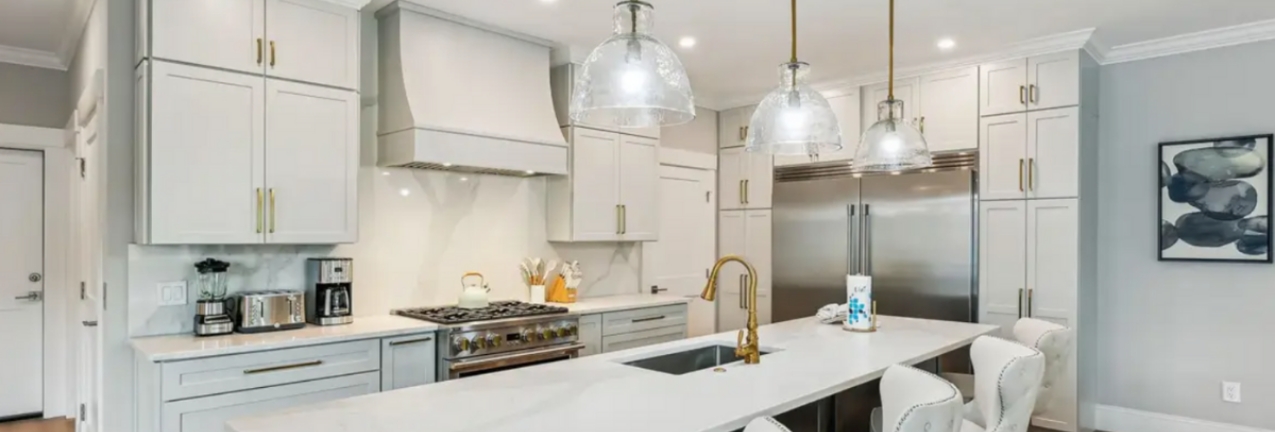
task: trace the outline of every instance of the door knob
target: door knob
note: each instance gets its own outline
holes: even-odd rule
[[[95,321],[82,321],[82,325],[86,327],[94,327],[98,326],[98,321],[93,320]]]
[[[657,294],[661,292],[668,291],[668,288],[660,288],[656,285],[652,285],[650,291],[652,295]]]
[[[29,291],[26,295],[14,297],[16,301],[17,300],[38,301],[42,300],[43,296],[41,291]]]
[[[34,272],[29,274],[28,278],[30,282],[40,282],[42,279],[42,274],[41,274],[37,272]]]

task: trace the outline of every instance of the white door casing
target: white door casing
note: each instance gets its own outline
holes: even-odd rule
[[[103,280],[102,265],[103,254],[102,233],[104,209],[105,183],[103,177],[102,148],[98,116],[100,109],[93,107],[85,118],[77,119],[76,154],[83,168],[77,182],[72,183],[77,220],[74,224],[73,249],[77,251],[75,269],[81,292],[77,313],[80,323],[77,339],[77,399],[80,407],[77,413],[77,432],[101,432],[99,409],[103,391],[101,363],[103,356],[101,341],[105,323],[101,321]],[[101,98],[95,102],[100,105]]]
[[[357,204],[358,132],[359,98],[357,93],[310,85],[271,79],[266,82],[266,110],[269,120],[266,125],[266,167],[265,171],[266,241],[270,243],[292,244],[313,243],[326,244],[355,242],[357,238]]]
[[[44,292],[42,280],[43,270],[43,153],[39,151],[0,149],[0,205],[0,244],[5,245],[0,250],[0,330],[0,342],[7,354],[0,358],[0,418],[43,412],[43,296]]]
[[[659,239],[642,247],[645,288],[656,287],[667,290],[663,294],[693,298],[688,306],[688,332],[691,337],[716,333],[716,312],[714,304],[698,298],[706,281],[706,272],[715,262],[715,237],[716,213],[714,203],[715,171],[663,165],[659,167]]]

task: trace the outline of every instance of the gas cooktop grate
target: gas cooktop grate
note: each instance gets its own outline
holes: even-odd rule
[[[466,309],[453,306],[426,308],[416,308],[396,310],[395,314],[402,316],[445,324],[455,324],[480,321],[567,313],[569,309],[563,307],[529,303],[517,301],[497,301],[491,303],[487,308]]]

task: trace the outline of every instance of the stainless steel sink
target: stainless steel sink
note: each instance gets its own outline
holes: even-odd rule
[[[709,345],[662,355],[625,362],[623,364],[630,366],[676,375],[680,375],[725,364],[741,361],[734,354],[735,346]],[[763,349],[760,355],[769,355],[770,351]]]

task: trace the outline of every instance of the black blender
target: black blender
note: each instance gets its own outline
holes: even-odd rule
[[[227,273],[230,263],[209,258],[195,264],[198,274],[197,285],[199,293],[194,320],[194,333],[198,336],[207,336],[228,334],[233,332],[234,328],[233,320],[227,312],[225,298],[227,291]]]

